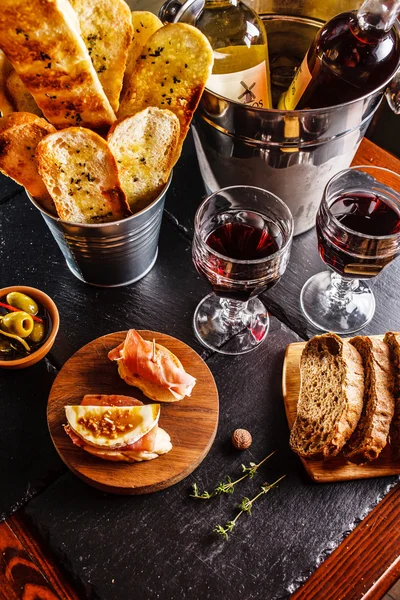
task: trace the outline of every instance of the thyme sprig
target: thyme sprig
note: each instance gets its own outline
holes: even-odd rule
[[[195,482],[192,486],[193,493],[189,496],[194,498],[207,500],[220,494],[232,494],[236,485],[240,482],[247,478],[253,478],[260,466],[267,460],[274,455],[276,451],[274,451],[257,464],[250,461],[249,466],[241,465],[243,476],[232,482],[230,475],[226,477],[226,481],[220,482],[213,491],[209,492],[205,490],[200,494],[197,484]]]
[[[250,516],[253,505],[261,496],[266,494],[273,488],[283,479],[287,476],[283,475],[277,480],[274,483],[270,484],[266,482],[261,486],[261,490],[256,496],[251,499],[244,497],[238,506],[239,511],[233,520],[229,521],[223,526],[219,524],[215,527],[213,531],[219,534],[226,540],[228,539],[228,534],[232,531],[241,515],[246,513]]]

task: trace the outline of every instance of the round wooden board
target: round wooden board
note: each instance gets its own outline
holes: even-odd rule
[[[138,389],[128,385],[119,377],[116,363],[108,360],[107,353],[124,341],[127,332],[118,332],[98,338],[77,351],[64,365],[52,386],[47,407],[47,417],[50,434],[59,455],[72,472],[91,485],[101,490],[117,494],[144,494],[160,490],[175,484],[191,473],[206,456],[216,435],[219,408],[218,393],[214,379],[207,365],[193,349],[177,339],[165,334],[144,330],[139,332],[143,338],[163,345],[178,357],[186,371],[198,379],[191,396],[177,402],[162,403],[159,424],[170,436],[173,447],[170,452],[153,460],[134,463],[115,463],[97,458],[77,447],[64,432],[63,426],[66,422],[64,405],[79,405],[85,394],[120,394],[135,397],[145,403],[152,403]]]

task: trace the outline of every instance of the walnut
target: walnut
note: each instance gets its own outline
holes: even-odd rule
[[[239,450],[244,450],[250,447],[252,443],[252,436],[247,430],[243,429],[236,429],[232,435],[232,443],[235,448]]]

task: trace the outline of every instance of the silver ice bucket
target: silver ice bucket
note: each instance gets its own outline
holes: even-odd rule
[[[157,259],[159,234],[162,218],[165,198],[172,176],[158,197],[147,207],[141,211],[127,218],[113,222],[97,224],[76,224],[67,222],[55,217],[45,210],[28,194],[29,198],[40,212],[62,252],[69,268],[74,275],[83,282],[96,286],[107,287],[114,287],[126,285],[136,282],[147,274],[153,267]]]
[[[350,166],[352,160],[390,81],[390,79],[379,88],[358,100],[325,109],[294,111],[268,110],[241,104],[205,90],[193,122],[193,133],[201,172],[208,194],[229,185],[247,184],[265,188],[274,193],[288,205],[294,217],[296,236],[314,226],[316,213],[326,184],[333,175]],[[320,26],[336,14],[356,8],[362,3],[345,0],[322,2],[306,0],[246,0],[262,17],[267,28],[272,80],[277,57],[289,54],[300,63]],[[203,5],[205,0],[188,0],[184,2],[168,0],[160,11],[160,18],[193,24]],[[394,102],[396,91],[391,87],[390,96]]]

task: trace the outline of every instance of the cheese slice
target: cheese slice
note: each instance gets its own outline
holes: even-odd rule
[[[157,426],[160,412],[160,404],[150,404],[152,405],[114,407],[77,405],[77,406],[65,406],[66,417],[70,428],[88,444],[97,448],[110,449],[117,449],[134,443],[150,431],[153,427]]]

